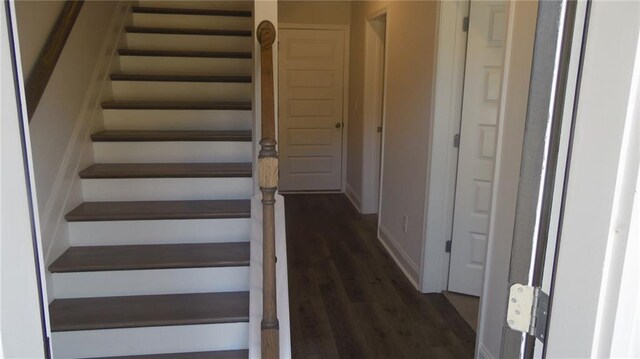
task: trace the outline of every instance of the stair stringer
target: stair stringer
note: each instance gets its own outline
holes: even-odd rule
[[[69,247],[69,236],[67,223],[63,216],[72,208],[82,201],[82,191],[80,181],[77,175],[80,168],[93,161],[92,144],[90,140],[90,134],[98,128],[103,127],[101,103],[106,98],[110,97],[110,82],[108,76],[117,65],[117,50],[123,38],[123,31],[130,19],[131,0],[121,0],[114,11],[108,27],[108,32],[100,48],[100,54],[95,65],[80,109],[74,123],[70,138],[61,161],[49,194],[44,203],[39,203],[40,208],[39,212],[40,234],[43,262],[46,267],[56,258]],[[45,271],[47,289],[46,300],[50,302],[53,298],[52,278],[49,272]],[[35,112],[33,123],[30,127],[32,134],[37,131],[38,111]],[[62,57],[59,61],[76,61],[70,57]],[[49,86],[43,96],[43,103],[48,90],[52,91]],[[41,121],[47,121],[46,115],[42,115]],[[71,36],[80,29],[73,28]],[[65,46],[73,46],[72,40]]]

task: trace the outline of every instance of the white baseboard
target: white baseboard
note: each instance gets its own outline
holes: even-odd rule
[[[481,343],[478,346],[478,352],[477,357],[480,359],[494,359],[494,356],[490,354],[490,353],[485,346]]]
[[[404,250],[393,237],[380,223],[378,233],[378,238],[399,267],[404,273],[417,290],[420,290],[419,282],[420,274],[419,268],[410,258]]]
[[[362,208],[362,202],[360,196],[357,195],[354,190],[352,186],[348,183],[347,182],[345,190],[345,193],[347,197],[358,212],[359,213],[363,213]]]

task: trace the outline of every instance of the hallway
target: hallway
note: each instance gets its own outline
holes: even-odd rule
[[[422,294],[415,290],[376,238],[376,216],[362,216],[355,211],[346,196],[339,194],[316,194],[312,195],[285,195],[287,234],[292,351],[294,358],[469,358],[474,355],[475,333],[441,294]]]

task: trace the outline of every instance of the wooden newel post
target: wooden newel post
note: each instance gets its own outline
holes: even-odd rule
[[[268,21],[262,21],[257,28],[257,37],[261,47],[261,95],[262,137],[260,142],[261,148],[259,154],[259,185],[262,196],[263,218],[263,318],[261,324],[261,350],[263,359],[272,359],[279,358],[279,326],[277,314],[276,291],[276,265],[275,242],[275,195],[278,185],[278,156],[276,147],[275,118],[273,55],[272,47],[276,36],[276,31],[272,23]]]

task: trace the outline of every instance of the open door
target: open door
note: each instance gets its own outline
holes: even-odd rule
[[[496,157],[496,139],[498,123],[499,102],[502,79],[507,19],[507,2],[471,1],[469,17],[462,114],[459,144],[458,165],[450,262],[448,290],[469,295],[480,296],[482,289],[490,218],[494,168]]]

